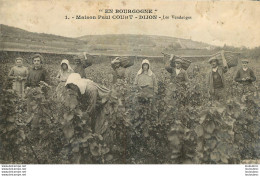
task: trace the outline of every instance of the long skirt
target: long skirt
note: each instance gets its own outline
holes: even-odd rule
[[[21,80],[23,81],[13,81],[13,86],[12,87],[15,92],[22,98],[26,97],[25,96],[24,89],[25,84],[25,80]]]

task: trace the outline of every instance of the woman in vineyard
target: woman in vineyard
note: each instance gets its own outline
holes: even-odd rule
[[[63,59],[65,60],[62,60],[60,65],[61,67],[61,68],[56,78],[58,78],[60,82],[56,89],[57,94],[57,98],[62,101],[65,99],[63,99],[65,92],[66,94],[65,83],[67,80],[70,74],[74,72],[70,65],[68,60],[67,59]]]
[[[15,59],[16,66],[12,67],[8,75],[11,80],[12,78],[13,82],[13,89],[20,97],[24,98],[25,94],[24,93],[24,88],[27,76],[28,76],[28,70],[27,68],[23,66],[23,59],[20,57],[19,57]]]
[[[92,132],[95,132],[101,134],[105,129],[104,125],[104,121],[105,121],[102,107],[108,100],[110,96],[110,90],[106,88],[99,85],[91,80],[87,79],[83,79],[78,73],[71,73],[68,78],[65,84],[66,88],[69,92],[69,94],[67,102],[68,106],[72,109],[76,109],[74,108],[79,107],[84,111],[87,111],[89,114],[91,118],[91,126]]]
[[[134,85],[136,88],[141,94],[142,97],[142,95],[145,97],[151,97],[151,98],[158,93],[158,89],[157,80],[155,75],[151,70],[149,61],[146,59],[142,61],[141,68],[138,72],[135,79],[134,84]]]

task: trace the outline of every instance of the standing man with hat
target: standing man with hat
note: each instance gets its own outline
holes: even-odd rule
[[[187,72],[182,68],[183,60],[180,58],[175,59],[174,64],[175,62],[175,67],[171,65],[172,61],[172,60],[174,56],[172,55],[169,61],[169,62],[168,66],[167,64],[165,68],[170,74],[171,72],[171,78],[174,83],[176,83],[177,87],[186,88],[187,88],[188,84],[189,81]]]
[[[215,55],[214,57],[210,58],[208,62],[210,63],[212,67],[208,75],[208,85],[210,97],[214,100],[221,101],[219,100],[225,101],[226,98],[225,85],[224,73],[228,72],[227,71],[227,62],[225,61],[223,61],[223,67],[220,67],[220,65],[219,61]]]
[[[243,94],[247,93],[251,93],[255,92],[255,88],[253,84],[254,81],[256,81],[256,77],[252,69],[248,68],[248,63],[249,63],[248,59],[244,59],[240,62],[242,62],[242,68],[240,68],[237,72],[236,76],[235,77],[235,81],[239,83],[243,86]]]

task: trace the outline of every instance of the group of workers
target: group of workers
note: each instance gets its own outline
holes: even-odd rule
[[[23,64],[23,58],[19,57],[15,59],[16,66],[12,67],[9,73],[9,78],[13,80],[13,88],[19,96],[23,97],[25,96],[24,91],[27,87],[37,87],[41,81],[50,84],[51,83],[49,74],[47,70],[43,67],[44,58],[39,54],[32,55],[32,67],[28,70]],[[215,56],[208,61],[211,65],[211,68],[208,74],[208,91],[213,100],[218,100],[225,99],[226,95],[225,88],[225,74],[228,69],[227,63],[223,63],[223,66],[220,66],[220,62]],[[158,87],[156,75],[151,71],[151,65],[147,59],[143,59],[140,70],[137,72],[136,77],[134,82],[134,86],[139,90],[144,90],[144,92],[151,92],[147,94],[154,97],[158,92]],[[68,60],[65,59],[61,61],[60,67],[60,71],[58,72],[57,79],[59,79],[60,83],[58,87],[64,87],[69,76],[73,73],[79,74],[82,79],[86,79],[87,77],[85,70],[88,67],[92,65],[92,62],[87,62],[87,57],[82,58],[78,57],[74,60],[76,64],[74,68],[71,67]],[[172,57],[166,65],[165,69],[171,74],[172,82],[180,87],[184,88],[188,86],[189,82],[188,75],[186,71],[182,66],[183,60],[180,58],[173,60],[172,61]],[[238,69],[236,74],[234,80],[239,83],[243,86],[244,92],[254,92],[255,88],[252,82],[256,81],[256,77],[252,69],[248,68],[249,59],[246,59],[241,60],[242,64],[242,68]],[[126,68],[121,67],[119,63],[116,67],[112,63],[112,67],[114,71],[113,76],[113,81],[114,85],[118,80],[121,80],[125,78],[125,74]],[[174,61],[174,66],[170,65]]]

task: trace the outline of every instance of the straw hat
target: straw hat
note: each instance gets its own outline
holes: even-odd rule
[[[212,57],[207,61],[210,63],[213,61],[217,61],[215,62],[219,63],[219,59],[218,61],[217,57],[214,56]]]
[[[177,63],[183,63],[183,60],[178,58],[179,59],[175,59],[175,63],[179,62]]]

